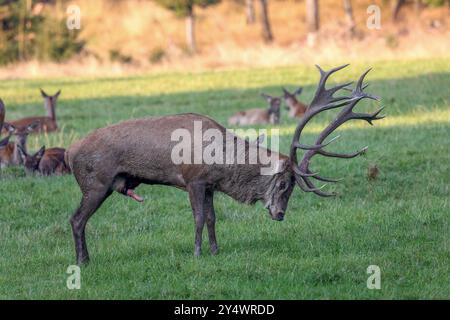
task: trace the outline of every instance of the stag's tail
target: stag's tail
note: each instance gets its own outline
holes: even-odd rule
[[[66,164],[69,168],[72,173],[74,170],[74,165],[73,161],[75,156],[78,152],[82,144],[82,141],[84,140],[79,140],[74,143],[67,149],[65,153],[64,158]]]

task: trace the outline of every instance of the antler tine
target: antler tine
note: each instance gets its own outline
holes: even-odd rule
[[[297,148],[305,150],[318,150],[328,145],[333,142],[339,138],[340,138],[340,135],[338,135],[326,143],[321,144],[317,145],[310,146],[299,143],[301,142],[295,141],[293,144],[294,147]]]
[[[318,188],[313,185],[310,181],[305,178],[303,178],[303,179],[296,176],[295,175],[295,179],[300,188],[304,191],[307,192],[321,193],[324,194],[321,190],[322,189],[327,185],[325,184]]]
[[[319,86],[324,84],[330,75],[348,66],[349,66],[349,64],[345,64],[331,69],[332,70],[326,71],[324,71],[320,66],[316,64],[315,66],[319,71],[321,75],[321,81],[319,82]],[[323,84],[322,82],[323,79]]]
[[[355,86],[355,91],[358,92],[362,92],[363,88],[362,89],[363,83],[363,82],[366,76],[372,69],[373,68],[369,68],[362,74],[358,80],[356,87]]]
[[[383,107],[371,114],[365,113],[354,113],[352,112],[349,117],[349,119],[358,119],[367,121],[370,125],[373,125],[372,121],[379,120],[385,118],[385,115],[379,116],[377,115],[385,108]]]
[[[328,157],[343,158],[350,159],[348,158],[353,158],[360,155],[365,154],[368,148],[368,146],[365,147],[358,151],[350,154],[342,154],[330,152],[323,150],[318,150],[317,153],[324,156]]]
[[[301,176],[309,177],[313,177],[318,175],[318,172],[313,173],[309,171],[307,172],[302,172],[297,166],[293,166],[293,168],[294,172]]]
[[[362,85],[362,90],[365,90],[369,85],[370,84],[366,83]],[[343,90],[351,92],[353,92],[354,89],[348,88],[343,88]]]
[[[311,176],[315,179],[319,180],[319,181],[335,183],[339,182],[343,180],[343,178],[335,179],[328,178],[326,177],[322,177],[317,175],[313,175],[315,176]]]
[[[319,177],[318,172],[313,173],[308,170],[307,173],[304,173],[300,171],[297,167],[294,167],[294,172],[295,172],[303,176],[312,177],[317,180],[325,182],[337,183],[343,180],[342,178],[337,179],[333,179],[325,177],[320,176]]]
[[[325,187],[327,185],[325,184],[320,187],[321,188],[316,188],[312,182],[306,178],[303,178],[303,180],[308,188],[317,195],[323,197],[331,197],[336,196],[336,193],[329,193],[321,191],[321,189]]]

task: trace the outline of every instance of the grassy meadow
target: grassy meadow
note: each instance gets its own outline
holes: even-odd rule
[[[345,177],[341,183],[325,188],[339,192],[339,197],[327,199],[304,193],[297,188],[292,195],[284,223],[272,221],[261,204],[250,206],[242,205],[223,195],[216,193],[218,256],[210,256],[205,227],[203,253],[200,258],[194,258],[194,223],[187,194],[174,188],[142,185],[136,191],[147,199],[141,204],[114,193],[90,220],[86,230],[92,263],[82,268],[81,290],[67,290],[67,266],[76,263],[69,218],[79,203],[80,193],[73,176],[47,178],[27,176],[21,168],[8,168],[0,174],[0,299],[271,299],[401,299],[450,298],[450,208],[449,203],[450,165],[450,63],[449,59],[376,62],[367,79],[370,85],[367,91],[379,95],[388,118],[376,122],[373,127],[361,122],[350,123],[340,129],[341,138],[327,149],[352,152],[368,144],[367,155],[349,160],[315,157],[311,167],[325,176]],[[29,149],[36,150],[42,145],[66,147],[92,130],[130,118],[186,112],[207,114],[226,126],[228,117],[238,110],[266,106],[259,93],[281,94],[281,86],[293,89],[300,85],[305,88],[299,100],[310,102],[319,74],[312,65],[287,67],[194,73],[165,73],[119,78],[65,78],[0,81],[0,96],[7,107],[7,119],[44,114],[43,103],[37,88],[42,87],[49,93],[62,89],[57,111],[60,131],[54,134],[29,137]],[[280,149],[287,153],[296,122],[282,109]],[[332,82],[355,80],[369,65],[354,64],[333,76]],[[381,290],[369,290],[366,286],[368,265],[378,265],[381,270]],[[331,112],[316,119],[305,131],[305,140],[310,142],[332,116]],[[375,181],[367,178],[368,166],[377,165],[381,173]],[[358,106],[359,110],[375,110],[375,103]]]

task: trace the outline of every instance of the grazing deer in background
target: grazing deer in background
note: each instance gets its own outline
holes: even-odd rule
[[[3,102],[0,98],[0,133],[1,133],[4,125],[4,121],[6,110]],[[0,151],[6,146],[8,145],[10,137],[11,137],[12,134],[13,133],[8,130],[8,136],[5,138],[0,140]]]
[[[55,132],[58,128],[56,116],[56,110],[57,100],[62,90],[58,90],[54,95],[47,95],[41,88],[40,90],[41,94],[44,99],[44,105],[47,112],[47,116],[40,116],[23,118],[18,120],[12,121],[7,121],[12,125],[16,127],[24,127],[29,125],[34,122],[38,121],[39,123],[34,132]]]
[[[23,164],[27,172],[32,173],[38,172],[42,175],[46,176],[53,175],[62,175],[70,173],[70,169],[65,161],[65,149],[61,148],[54,148],[46,149],[45,146],[41,147],[40,150],[33,155],[29,155],[20,145],[18,149],[23,162]]]
[[[269,95],[262,93],[261,96],[265,98],[269,105],[269,109],[262,109],[256,108],[238,112],[231,117],[230,117],[228,121],[229,125],[240,125],[263,124],[278,124],[280,117],[280,111],[281,99],[277,97],[273,97]]]
[[[289,155],[268,151],[278,159],[271,174],[261,174],[261,170],[267,165],[258,160],[256,164],[238,164],[236,160],[231,164],[192,164],[186,163],[176,164],[173,160],[172,154],[177,143],[173,141],[172,134],[177,130],[183,130],[192,136],[200,122],[203,130],[213,129],[221,133],[236,144],[245,146],[246,152],[253,148],[268,150],[234,135],[212,119],[198,114],[183,114],[132,120],[96,130],[82,140],[75,143],[66,153],[66,158],[82,192],[81,204],[70,219],[74,238],[77,261],[79,265],[90,260],[85,239],[85,228],[88,220],[114,191],[139,201],[144,201],[133,190],[141,184],[158,184],[176,187],[188,192],[196,226],[195,241],[195,256],[200,255],[203,229],[206,222],[211,250],[214,255],[218,250],[215,232],[215,214],[213,202],[214,192],[222,192],[240,202],[252,204],[258,201],[263,202],[273,220],[283,220],[292,191],[296,183],[303,191],[326,197],[336,195],[332,193],[327,193],[314,186],[312,179],[331,182],[336,180],[319,176],[309,168],[312,158],[317,155],[342,158],[353,158],[365,152],[367,147],[352,154],[339,154],[323,149],[333,140],[326,142],[327,137],[345,122],[355,119],[364,120],[371,124],[384,116],[379,116],[382,108],[373,113],[359,113],[352,111],[358,102],[364,99],[379,99],[365,92],[363,82],[368,70],[359,79],[351,93],[345,96],[335,97],[335,93],[349,87],[351,83],[340,85],[326,89],[326,82],[330,75],[346,66],[342,66],[326,72],[319,68],[320,79],[315,95],[309,107],[299,123],[294,133]],[[319,134],[313,146],[302,144],[300,140],[303,129],[314,116],[321,112],[340,107],[340,114]],[[214,139],[210,144],[225,152],[222,140]],[[306,150],[301,160],[297,160],[297,149]],[[203,140],[203,146],[208,143]],[[193,151],[191,157],[196,157]],[[237,159],[233,151],[232,156]]]
[[[289,110],[289,114],[288,112],[289,117],[293,118],[298,117],[302,117],[304,113],[305,113],[307,109],[307,105],[303,104],[303,103],[298,101],[296,97],[296,95],[300,95],[303,89],[304,88],[300,88],[295,91],[292,95],[289,91],[284,88],[282,88],[284,93],[284,98],[286,105],[286,109]]]
[[[15,138],[14,142],[10,142],[6,145],[0,151],[0,166],[2,167],[14,165],[19,165],[23,164],[22,159],[19,153],[19,148],[20,146],[23,150],[27,150],[27,143],[28,135],[33,132],[39,126],[39,122],[36,121],[28,125],[21,127],[16,127],[8,123],[4,123],[4,128],[8,130]]]

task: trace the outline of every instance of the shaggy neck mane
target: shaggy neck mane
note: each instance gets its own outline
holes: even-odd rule
[[[223,179],[219,185],[219,190],[241,203],[252,204],[259,200],[264,200],[266,194],[270,188],[275,175],[261,175],[261,165],[256,164],[254,165],[234,165],[229,167],[234,167],[238,166],[241,167],[237,170],[232,169],[228,171],[229,174],[226,179]]]

